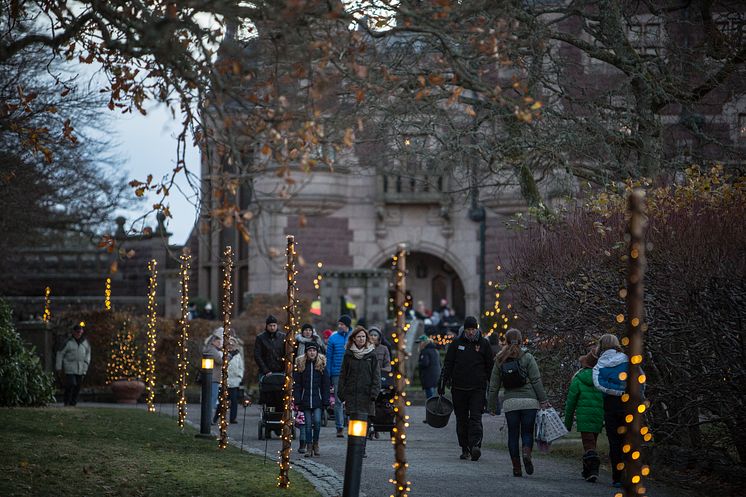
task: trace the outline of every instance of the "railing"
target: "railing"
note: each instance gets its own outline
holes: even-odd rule
[[[385,174],[380,177],[379,183],[382,196],[385,203],[439,203],[443,198],[446,187],[446,181],[443,175],[424,175]]]

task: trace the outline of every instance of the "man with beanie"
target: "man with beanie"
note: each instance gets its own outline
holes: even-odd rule
[[[85,323],[81,322],[73,326],[72,336],[69,337],[62,349],[56,354],[55,368],[58,372],[62,372],[65,378],[64,401],[64,406],[76,406],[79,393],[83,379],[87,372],[91,359],[91,346],[87,339],[83,336]]]
[[[463,330],[449,346],[444,359],[444,366],[438,388],[438,393],[443,396],[446,384],[450,384],[452,397],[457,424],[457,438],[462,451],[460,458],[476,461],[481,457],[481,444],[483,435],[482,416],[485,404],[485,394],[494,362],[494,358],[488,340],[481,335],[476,318],[468,315],[464,322]]]
[[[351,325],[351,317],[348,315],[341,315],[338,321],[338,329],[329,339],[327,346],[327,363],[326,367],[335,392],[335,397],[337,394],[339,377],[343,358],[346,351],[346,344]],[[334,405],[335,424],[338,438],[343,438],[344,418],[344,410],[341,402],[337,400]]]
[[[283,373],[285,367],[284,363],[285,333],[278,331],[278,320],[271,315],[266,318],[265,325],[265,331],[257,336],[254,349],[254,357],[259,371],[260,377],[270,373]]]

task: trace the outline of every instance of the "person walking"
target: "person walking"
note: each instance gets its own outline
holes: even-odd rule
[[[599,339],[598,360],[592,371],[593,384],[603,395],[604,421],[607,437],[609,441],[609,456],[612,468],[612,485],[618,488],[622,486],[623,472],[619,465],[623,462],[623,454],[624,434],[618,431],[619,427],[625,426],[625,409],[621,398],[624,394],[626,389],[626,378],[629,363],[628,356],[622,352],[621,344],[616,336],[611,334],[605,334]]]
[[[278,321],[274,316],[270,315],[265,319],[265,331],[258,335],[255,342],[254,353],[254,358],[257,365],[260,377],[270,373],[283,373],[285,369],[284,357],[285,347],[285,333],[278,330]]]
[[[597,348],[593,347],[587,354],[579,358],[581,368],[576,372],[571,381],[565,404],[564,422],[568,432],[572,430],[574,419],[577,424],[577,429],[581,434],[584,453],[582,460],[582,476],[586,481],[595,482],[599,474],[600,460],[597,450],[597,440],[604,423],[604,404],[603,395],[593,384],[593,368],[598,361]]]
[[[482,336],[476,318],[468,315],[464,322],[463,331],[452,341],[447,350],[438,390],[439,395],[444,395],[446,385],[450,385],[453,405],[456,417],[458,442],[461,448],[460,458],[476,461],[480,458],[483,433],[482,416],[484,409],[487,384],[494,361],[488,340]]]
[[[72,334],[65,343],[61,350],[56,354],[55,367],[56,371],[61,372],[64,376],[64,396],[63,401],[65,406],[76,406],[79,394],[84,377],[87,373],[88,368],[91,360],[91,347],[89,342],[84,336],[84,323],[80,322],[73,327]]]
[[[210,403],[212,411],[212,424],[216,424],[217,420],[217,404],[221,380],[221,373],[223,358],[222,348],[223,342],[223,327],[216,328],[208,339],[203,351],[203,357],[212,358],[214,362],[210,394]]]
[[[307,344],[314,343],[317,347],[318,352],[321,354],[325,354],[326,347],[322,339],[316,332],[311,324],[306,323],[301,326],[301,332],[295,336],[295,359],[302,357],[305,353],[305,348]]]
[[[505,333],[506,343],[496,357],[489,384],[488,410],[491,415],[496,415],[498,411],[498,395],[501,388],[505,391],[502,407],[508,426],[508,447],[515,477],[522,477],[522,471],[519,447],[519,437],[522,443],[523,465],[528,476],[533,474],[532,452],[534,441],[535,425],[538,409],[551,407],[542,383],[539,369],[534,356],[521,347],[522,335],[519,330],[512,328]]]
[[[365,328],[358,326],[349,336],[340,371],[338,382],[339,389],[335,389],[338,403],[344,402],[344,407],[348,415],[365,415],[369,418],[375,415],[375,401],[381,389],[381,373],[376,354],[368,332]]]
[[[388,375],[391,371],[391,354],[389,348],[383,343],[380,329],[373,325],[368,331],[371,341],[375,348],[376,355],[380,366],[382,376],[388,379],[389,375]]]
[[[351,317],[348,315],[341,315],[337,324],[338,328],[336,332],[331,335],[327,344],[327,369],[335,394],[334,413],[337,438],[343,438],[344,420],[344,411],[338,394],[339,388],[339,377],[341,372],[341,368],[347,345],[347,341],[351,325]]]
[[[326,368],[327,358],[320,352],[316,343],[307,343],[304,355],[298,357],[295,362],[294,385],[293,399],[295,404],[304,415],[304,437],[305,443],[301,441],[301,449],[299,453],[305,452],[305,457],[320,456],[319,444],[322,410],[328,408],[330,401],[330,380]]]
[[[441,374],[441,367],[440,358],[436,346],[432,339],[426,335],[422,335],[416,340],[419,344],[419,355],[418,364],[422,388],[425,392],[426,400],[435,396],[438,380]]]
[[[241,384],[243,380],[244,370],[244,361],[239,349],[238,341],[235,337],[231,336],[229,340],[228,373],[228,381],[227,385],[228,389],[229,407],[229,420],[230,424],[237,424],[237,419],[238,397]],[[219,404],[217,402],[215,415],[213,417],[213,423],[216,423],[218,415],[217,407]]]

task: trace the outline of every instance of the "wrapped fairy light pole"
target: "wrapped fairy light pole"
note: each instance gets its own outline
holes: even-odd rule
[[[155,354],[157,339],[157,332],[156,328],[157,312],[156,292],[157,286],[157,261],[154,259],[148,262],[149,280],[147,300],[148,319],[147,320],[147,339],[145,363],[145,371],[146,401],[149,413],[155,412],[155,407],[154,403],[155,397],[156,376],[155,369]]]
[[[189,277],[191,258],[191,253],[186,247],[180,257],[180,293],[181,315],[179,322],[180,331],[177,346],[177,364],[178,380],[177,387],[178,425],[183,429],[187,412],[186,392],[188,359],[187,355],[188,351],[189,313],[188,307],[189,301]]]
[[[626,409],[625,426],[619,427],[625,432],[625,442],[623,446],[625,475],[624,484],[624,497],[642,497],[646,492],[642,479],[650,473],[649,467],[642,464],[641,455],[642,440],[648,441],[652,440],[652,435],[644,422],[643,415],[650,403],[643,398],[643,390],[646,379],[641,366],[644,354],[644,344],[643,333],[648,329],[644,321],[644,298],[645,244],[644,238],[646,219],[643,190],[634,190],[628,198],[628,210],[629,218],[627,236],[629,241],[626,289],[619,292],[626,297],[627,325],[627,335],[622,342],[628,347],[629,365],[627,381],[627,389],[622,399]],[[614,497],[623,497],[620,492]]]
[[[297,321],[296,310],[297,306],[295,280],[297,272],[295,268],[296,253],[294,236],[290,235],[287,238],[287,247],[286,251],[287,259],[286,267],[287,279],[287,304],[286,308],[287,314],[284,357],[284,371],[285,377],[283,401],[282,434],[282,445],[279,462],[280,470],[278,478],[278,487],[283,488],[288,488],[290,484],[289,478],[291,443],[293,428],[293,418],[291,409],[293,385],[293,363],[294,341],[297,329]]]
[[[233,304],[232,297],[233,252],[231,246],[226,246],[223,255],[223,292],[222,305],[223,325],[222,360],[219,403],[218,411],[219,417],[219,448],[225,449],[228,444],[227,428],[228,424],[227,416],[229,405],[228,380],[229,350],[229,343],[231,336],[231,321]]]
[[[49,323],[51,317],[50,300],[51,288],[47,286],[45,289],[45,301],[43,314],[42,319],[44,323]]]
[[[406,248],[404,244],[398,244],[397,253],[393,258],[393,267],[395,279],[395,296],[396,316],[395,327],[392,337],[395,347],[395,354],[392,360],[392,373],[394,388],[392,403],[394,405],[395,425],[392,431],[392,443],[394,447],[395,461],[393,467],[395,471],[394,478],[390,480],[394,486],[394,493],[391,497],[407,497],[411,483],[406,480],[406,474],[408,466],[405,449],[406,445],[406,429],[409,425],[405,407],[410,404],[406,399],[406,386],[408,382],[405,372],[406,350],[406,333],[408,326],[405,319],[406,303]]]

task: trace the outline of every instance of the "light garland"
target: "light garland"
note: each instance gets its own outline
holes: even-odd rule
[[[629,365],[626,377],[627,383],[626,391],[621,400],[626,404],[625,426],[619,427],[619,433],[625,435],[625,442],[622,448],[626,462],[620,463],[617,469],[625,471],[624,493],[617,493],[614,497],[644,497],[646,492],[642,478],[650,474],[650,467],[642,464],[641,451],[642,440],[648,442],[653,439],[648,427],[644,425],[643,414],[651,404],[647,400],[643,401],[642,389],[645,382],[645,376],[642,372],[641,365],[644,353],[644,343],[643,334],[647,329],[647,325],[643,323],[644,317],[644,292],[645,252],[644,233],[646,221],[644,202],[644,191],[636,190],[629,195],[628,202],[629,221],[627,232],[629,237],[628,268],[625,288],[619,292],[626,298],[627,323],[626,327],[627,335],[622,342],[628,347]],[[620,373],[620,379],[626,379],[621,376],[626,373]]]
[[[188,359],[187,355],[188,351],[189,313],[188,305],[189,301],[189,277],[191,258],[190,250],[186,247],[180,257],[180,272],[181,284],[180,289],[181,305],[180,332],[178,340],[177,360],[178,382],[177,386],[178,426],[183,429],[185,422],[187,411],[186,392]]]
[[[115,381],[120,380],[132,381],[140,378],[142,373],[139,362],[134,337],[128,322],[124,320],[121,325],[120,328],[112,338],[110,345],[110,353],[109,360],[107,364],[107,375],[106,384],[110,384]]]
[[[282,446],[278,463],[280,468],[278,479],[278,488],[288,488],[290,484],[289,474],[290,466],[290,455],[292,448],[291,440],[293,429],[293,418],[291,409],[293,385],[293,357],[295,336],[297,331],[296,310],[297,303],[295,282],[297,273],[295,266],[296,254],[294,236],[288,235],[286,252],[287,258],[286,268],[287,278],[287,319],[284,346],[284,371],[285,375],[284,392],[284,407],[282,421]]]
[[[155,355],[157,339],[157,303],[156,299],[157,279],[157,261],[153,259],[148,263],[149,281],[147,300],[148,317],[147,324],[147,339],[145,371],[146,397],[146,401],[149,412],[154,413],[155,409],[156,370]]]
[[[396,316],[395,328],[392,334],[392,338],[396,347],[396,354],[392,361],[392,371],[390,375],[393,379],[394,389],[392,402],[395,418],[395,425],[392,430],[392,437],[391,441],[394,446],[394,478],[389,480],[394,486],[394,493],[390,497],[406,497],[411,489],[411,483],[405,479],[408,466],[406,459],[406,429],[409,425],[405,407],[411,404],[406,399],[406,387],[409,383],[405,373],[406,349],[406,334],[409,327],[405,319],[405,313],[407,308],[406,295],[406,248],[404,244],[399,244],[397,254],[392,258],[395,281],[395,294]]]
[[[492,324],[489,330],[485,335],[485,338],[489,338],[493,333],[497,332],[499,338],[503,338],[506,332],[510,327],[511,318],[510,313],[512,306],[510,303],[506,307],[507,310],[503,310],[501,306],[501,294],[502,288],[499,281],[488,281],[488,286],[493,287],[495,291],[495,297],[493,309],[485,312],[483,317],[493,319]],[[499,264],[496,268],[498,274],[503,269]],[[518,319],[518,315],[515,313],[512,317],[513,320]]]
[[[107,276],[105,284],[105,299],[104,304],[105,310],[109,311],[112,309],[111,298],[111,278]]]
[[[231,324],[233,293],[232,283],[233,265],[233,251],[231,246],[226,246],[223,255],[223,294],[222,298],[223,328],[222,357],[219,406],[218,410],[219,418],[219,428],[220,432],[218,446],[221,449],[225,449],[228,445],[228,437],[227,433],[228,425],[227,415],[229,406],[228,379],[229,351],[229,343],[231,335]]]
[[[322,273],[321,272],[323,267],[323,263],[321,261],[317,262],[317,270],[318,268],[317,274],[314,280],[313,281],[314,287],[317,292],[317,298],[320,299],[320,288],[321,282],[323,279]]]
[[[51,320],[50,300],[51,288],[47,286],[45,289],[45,300],[44,311],[42,317],[43,322],[47,323]]]

